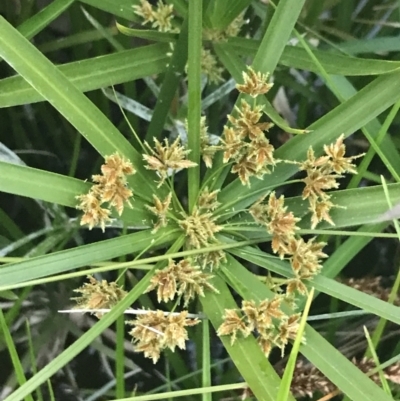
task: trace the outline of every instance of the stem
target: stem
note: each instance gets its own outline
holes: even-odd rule
[[[202,0],[191,0],[189,3],[189,15],[188,20],[189,24],[188,41],[188,146],[191,151],[189,155],[190,160],[198,164],[196,167],[188,169],[188,185],[189,211],[192,211],[196,203],[200,184],[200,128],[201,106],[201,58],[202,36]]]

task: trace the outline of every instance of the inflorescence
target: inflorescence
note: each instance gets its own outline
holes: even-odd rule
[[[147,291],[156,291],[158,303],[175,301],[173,309],[181,303],[184,309],[197,297],[203,297],[208,292],[218,292],[212,283],[214,270],[228,260],[218,237],[225,227],[220,218],[225,209],[218,199],[218,190],[202,189],[192,210],[187,212],[174,192],[174,175],[181,170],[195,167],[196,163],[188,159],[190,152],[178,136],[174,141],[154,139],[154,148],[145,142],[144,167],[156,173],[157,183],[152,203],[144,205],[153,218],[153,236],[161,228],[171,226],[178,227],[186,241],[183,249],[201,251],[190,257],[178,260],[171,259],[165,267],[155,269]],[[295,163],[306,177],[299,180],[305,185],[301,196],[309,202],[312,229],[322,221],[334,224],[329,212],[335,205],[328,190],[339,188],[337,180],[347,173],[355,174],[354,157],[345,157],[344,135],[340,136],[334,143],[324,146],[324,155],[316,157],[313,148],[308,149],[307,158],[304,162],[277,160],[274,154],[275,150],[266,135],[274,124],[265,120],[262,106],[257,103],[257,98],[268,93],[272,86],[268,81],[268,76],[249,68],[243,74],[243,83],[236,85],[243,98],[232,114],[227,116],[227,122],[219,141],[210,141],[204,117],[201,121],[201,151],[205,166],[211,169],[215,155],[220,154],[222,162],[230,166],[231,173],[236,174],[243,185],[250,186],[252,177],[264,179],[266,174],[271,174],[277,163]],[[272,237],[271,246],[274,253],[289,262],[293,273],[292,278],[271,286],[274,293],[270,300],[243,300],[240,310],[225,310],[224,321],[216,332],[221,336],[230,336],[232,345],[241,336],[256,335],[261,348],[267,356],[275,345],[283,351],[290,340],[296,338],[300,314],[286,312],[289,306],[296,310],[296,296],[308,294],[305,280],[311,280],[321,269],[321,259],[328,257],[323,251],[325,244],[314,237],[306,240],[299,235],[299,219],[286,207],[284,196],[273,191],[263,196],[248,208],[247,212],[254,220],[254,224],[263,226]],[[112,209],[120,216],[126,205],[132,207],[133,192],[128,185],[126,177],[136,172],[134,166],[121,155],[115,154],[106,157],[100,174],[92,177],[94,183],[87,194],[79,195],[77,208],[84,212],[80,223],[89,227],[100,226],[103,231],[111,219]],[[200,320],[187,317],[187,310],[177,313],[157,311],[147,311],[128,324],[135,326],[131,331],[135,350],[157,362],[163,349],[184,348],[188,336],[186,327],[198,324]],[[82,294],[77,298],[78,308],[87,309],[110,308],[126,296],[126,292],[116,284],[89,277],[89,281],[76,291]],[[144,21],[161,30],[169,30],[172,6],[164,6],[160,0],[156,10],[145,0],[141,0],[141,6],[135,6],[135,11]]]
[[[203,32],[203,37],[204,43],[201,56],[201,68],[202,72],[209,82],[217,84],[224,80],[222,76],[224,69],[218,63],[217,59],[213,53],[212,48],[208,43],[224,42],[231,37],[236,37],[239,33],[243,25],[247,24],[242,12],[238,17],[233,20],[224,30],[207,28]],[[180,33],[179,23],[174,16],[174,8],[173,4],[164,4],[162,0],[158,1],[155,7],[147,0],[140,0],[140,5],[132,5],[134,13],[140,17],[142,26],[146,27],[150,26],[161,32]]]

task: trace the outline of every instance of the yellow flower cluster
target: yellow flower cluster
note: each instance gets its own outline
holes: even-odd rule
[[[110,216],[111,212],[110,207],[114,207],[120,216],[126,203],[130,208],[132,206],[129,200],[134,194],[127,186],[126,176],[136,173],[132,163],[116,153],[105,158],[105,163],[101,167],[102,175],[93,175],[92,179],[96,184],[91,187],[90,191],[86,194],[75,197],[81,202],[77,205],[77,209],[83,210],[84,213],[81,219],[81,225],[87,224],[91,230],[94,226],[100,226],[104,232],[106,223],[111,221]],[[101,207],[105,203],[109,203],[109,206],[105,208]]]

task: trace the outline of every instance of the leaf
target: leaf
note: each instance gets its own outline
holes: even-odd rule
[[[160,229],[156,236],[147,230],[87,245],[80,246],[76,248],[65,250],[19,262],[6,265],[0,269],[0,292],[6,288],[11,289],[13,285],[23,282],[64,272],[70,271],[76,268],[102,261],[109,260],[116,257],[142,251],[150,246],[153,249],[164,246],[179,236],[177,230],[164,230]]]
[[[334,227],[325,222],[319,224],[317,229],[348,227],[381,221],[381,216],[389,209],[386,201],[383,189],[381,185],[376,186],[356,188],[347,190],[333,191],[331,200],[334,204],[340,206],[337,208],[333,208],[330,213],[335,225]],[[302,200],[301,197],[289,198],[286,203],[296,216],[301,217],[309,213],[308,209],[309,205],[307,200]],[[400,183],[389,184],[388,187],[391,202],[396,203],[400,203]],[[302,225],[309,225],[305,221]],[[390,221],[390,218],[385,219]]]
[[[312,49],[313,53],[327,73],[331,74],[349,76],[378,75],[393,72],[400,68],[400,62],[396,61],[380,60],[351,57],[321,50],[316,49]],[[279,61],[280,64],[290,68],[294,68],[319,73],[319,68],[310,58],[305,50],[299,47],[291,46],[286,46]],[[259,48],[260,42],[252,39],[242,38],[237,37],[235,38],[230,38],[226,46],[230,51],[235,50],[243,57],[244,55],[254,57]]]
[[[119,32],[127,36],[131,36],[158,42],[174,42],[178,38],[178,34],[157,31],[155,30],[137,29],[129,28],[116,22],[116,25]]]
[[[16,71],[20,73],[31,86],[51,103],[96,149],[103,156],[110,155],[116,152],[128,158],[134,165],[137,171],[136,175],[128,181],[135,187],[141,188],[141,196],[146,199],[151,199],[156,186],[155,182],[150,178],[155,176],[144,168],[141,155],[117,129],[107,117],[84,95],[43,55],[2,17],[0,17],[0,30],[2,34],[0,38],[0,54]]]
[[[161,73],[165,70],[168,59],[167,55],[168,47],[164,44],[156,44],[123,51],[116,53],[73,62],[56,67],[61,72],[80,90],[84,92],[89,91],[138,79],[151,75]],[[20,76],[15,76],[0,80],[0,107],[7,107],[24,104],[33,103],[46,100]]]
[[[182,25],[179,37],[175,44],[173,53],[169,61],[168,67],[164,76],[157,102],[153,111],[153,115],[146,134],[146,142],[152,142],[154,137],[156,138],[160,138],[169,113],[171,104],[176,94],[187,61],[188,43],[188,29],[187,18]]]
[[[208,6],[206,17],[209,18],[212,23],[212,27],[221,30],[223,30],[251,4],[251,0],[215,0],[211,2],[209,8]]]
[[[2,177],[0,181],[0,191],[41,200],[71,207],[75,207],[77,203],[75,196],[89,192],[90,184],[77,179],[29,167],[4,162],[0,161],[0,173]]]
[[[46,27],[66,10],[73,4],[75,0],[55,0],[45,7],[36,14],[24,22],[17,28],[19,32],[23,35],[29,40]]]
[[[80,0],[80,2],[90,5],[96,8],[107,12],[112,14],[112,15],[120,17],[130,21],[134,21],[138,22],[139,18],[134,12],[132,5],[132,0],[117,0],[119,1],[112,0],[100,0],[102,1],[94,0]]]

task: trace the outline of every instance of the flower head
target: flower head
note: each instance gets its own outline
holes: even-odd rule
[[[257,140],[261,136],[263,136],[263,132],[268,130],[274,125],[269,122],[259,122],[262,115],[263,106],[257,106],[253,107],[243,99],[242,99],[240,107],[235,107],[238,114],[238,118],[228,114],[228,119],[233,125],[235,129],[243,139],[248,137],[252,140]]]
[[[155,147],[154,151],[145,141],[146,145],[150,151],[151,155],[146,154],[142,157],[147,163],[146,168],[157,171],[161,179],[158,186],[161,186],[167,177],[170,170],[175,171],[196,166],[197,164],[185,158],[190,152],[190,150],[186,150],[180,143],[180,137],[177,137],[175,141],[170,145],[167,137],[164,141],[164,145],[155,138],[154,139]]]
[[[223,228],[215,223],[216,217],[210,212],[206,212],[198,208],[195,208],[191,215],[185,216],[184,215],[184,219],[180,220],[179,224],[185,233],[188,239],[188,243],[194,248],[199,249],[205,246],[205,247],[209,245],[210,241],[215,240],[215,233],[219,232]]]
[[[173,16],[173,4],[165,4],[160,0],[159,0],[155,9],[148,0],[140,0],[140,5],[136,5],[132,6],[136,14],[143,18],[143,25],[148,23],[152,24],[152,28],[157,28],[161,32],[169,32],[174,31],[171,23]]]
[[[237,84],[236,87],[241,93],[245,93],[255,98],[259,95],[265,94],[272,88],[273,84],[271,83],[267,83],[268,78],[270,74],[264,74],[260,72],[255,72],[250,65],[247,68],[247,72],[242,71],[243,84]]]
[[[134,320],[126,322],[135,327],[129,332],[133,339],[135,352],[143,352],[145,356],[152,359],[154,364],[157,362],[163,349],[168,348],[174,351],[176,347],[181,349],[185,349],[185,342],[188,338],[186,327],[198,324],[200,320],[187,318],[188,312],[184,311],[180,313],[172,313],[166,314],[160,310],[155,311],[149,311],[145,314],[139,316]]]
[[[329,145],[324,145],[324,150],[327,156],[330,157],[329,165],[332,170],[337,174],[350,173],[357,174],[356,166],[350,162],[353,160],[363,156],[363,154],[355,156],[349,157],[344,157],[346,148],[343,142],[344,140],[344,135],[342,134],[337,140],[336,142]]]
[[[246,337],[251,333],[251,329],[246,325],[242,318],[239,317],[237,313],[234,309],[225,309],[224,322],[220,326],[217,331],[218,336],[231,335],[231,345],[233,345],[237,337],[237,332],[241,332],[244,337]]]
[[[183,296],[185,308],[196,295],[200,296],[204,296],[204,291],[209,290],[217,293],[217,290],[209,283],[213,276],[203,272],[197,267],[192,265],[189,261],[184,259],[176,264],[172,259],[166,268],[161,270],[157,270],[151,280],[150,285],[146,291],[147,292],[157,288],[157,294],[158,302],[172,300],[177,295]]]
[[[86,194],[75,197],[81,202],[75,208],[85,211],[81,219],[81,225],[87,224],[90,229],[99,225],[104,232],[106,223],[111,221],[110,217],[111,211],[107,208],[100,207],[105,203],[109,203],[110,206],[115,208],[118,214],[121,215],[125,205],[132,207],[130,200],[133,196],[132,190],[128,188],[126,176],[137,173],[130,161],[116,153],[105,157],[105,162],[101,167],[102,175],[93,175],[92,179],[96,184],[91,187],[90,191]]]
[[[154,233],[161,227],[166,227],[168,219],[167,220],[167,215],[170,205],[172,198],[172,193],[170,192],[164,200],[165,201],[161,201],[157,196],[158,195],[153,194],[154,206],[145,205],[147,206],[145,207],[155,215],[157,216],[158,220],[156,224],[155,223],[154,228],[152,232]]]
[[[77,304],[76,308],[83,309],[110,309],[126,296],[126,292],[114,282],[109,283],[105,280],[99,281],[92,276],[88,276],[89,283],[86,283],[81,287],[73,291],[83,294],[81,296],[72,298]],[[99,319],[102,315],[102,313],[94,313]]]

